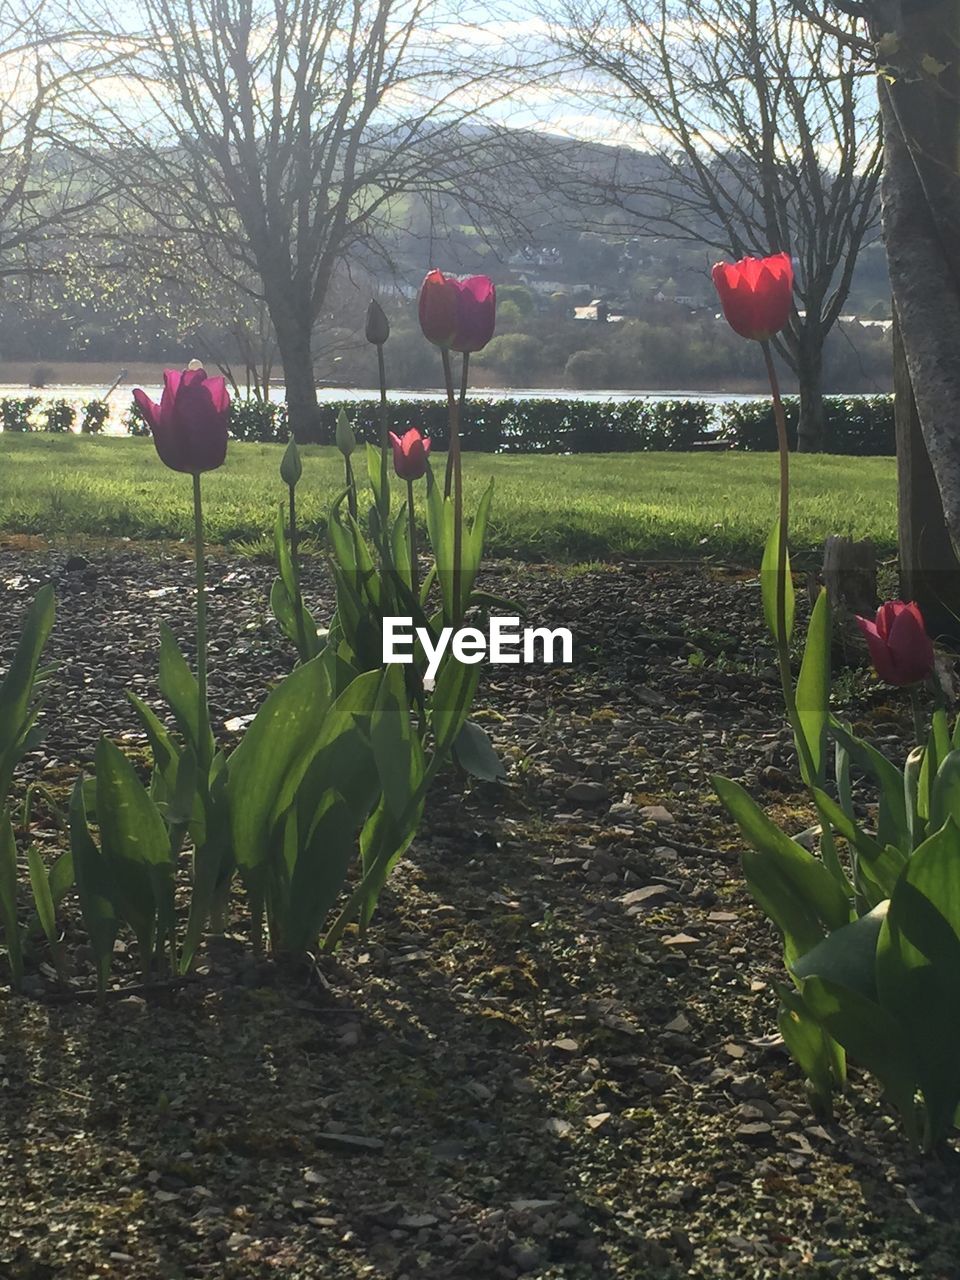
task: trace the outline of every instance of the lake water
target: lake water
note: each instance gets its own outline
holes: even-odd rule
[[[719,406],[734,401],[759,400],[768,398],[759,394],[672,390],[587,390],[583,391],[555,388],[479,388],[471,392],[471,399],[499,400],[503,399],[530,400],[556,399],[585,402],[623,402],[633,400],[665,401],[678,399],[704,401]],[[40,401],[37,413],[42,414],[43,401],[63,399],[79,407],[91,400],[103,397],[107,387],[88,384],[54,384],[41,389],[32,389],[20,384],[0,384],[0,398],[36,396]],[[122,419],[131,406],[133,385],[125,383],[113,390],[107,398],[110,408],[106,429],[107,434],[123,433]],[[321,402],[343,404],[379,398],[377,388],[318,388],[318,397]],[[397,402],[416,400],[444,400],[444,393],[438,390],[419,390],[399,389],[390,391],[390,400]],[[271,388],[271,401],[282,402],[285,389],[280,385]],[[143,388],[153,399],[158,400],[162,389],[160,385],[147,385]]]

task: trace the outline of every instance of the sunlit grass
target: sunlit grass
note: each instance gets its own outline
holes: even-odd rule
[[[465,455],[467,507],[472,510],[490,476],[497,487],[488,538],[488,555],[579,562],[625,556],[708,554],[755,560],[776,512],[776,460],[773,455],[648,453],[563,456]],[[188,538],[192,528],[189,479],[164,469],[149,440],[5,435],[0,435],[0,531],[55,538],[92,537],[151,539]],[[793,458],[791,541],[796,551],[819,547],[830,533],[873,539],[882,553],[893,552],[896,536],[895,461],[887,458],[848,458],[822,455]],[[231,444],[226,466],[203,479],[209,539],[253,549],[266,547],[277,506],[285,495],[279,479],[280,447],[273,445]],[[304,477],[297,492],[304,533],[322,534],[326,512],[343,484],[342,458],[333,448],[304,448]],[[442,474],[442,456],[433,465]]]

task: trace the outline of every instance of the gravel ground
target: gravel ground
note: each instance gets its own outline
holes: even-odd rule
[[[709,788],[713,770],[739,778],[794,830],[805,826],[754,576],[714,567],[620,566],[583,574],[502,564],[485,572],[484,587],[525,601],[531,622],[570,625],[576,635],[573,667],[490,669],[477,710],[510,770],[504,786],[472,785],[450,772],[434,789],[423,830],[389,886],[371,931],[305,976],[250,956],[240,903],[234,933],[207,941],[195,981],[174,992],[112,1001],[104,1009],[57,1000],[52,970],[38,950],[23,999],[0,990],[0,1269],[2,1280],[105,1277],[289,1277],[498,1280],[547,1278],[960,1277],[957,1151],[923,1162],[903,1143],[870,1083],[859,1072],[832,1122],[810,1115],[799,1076],[774,1033],[778,940],[742,890],[736,835]],[[0,552],[0,662],[6,663],[23,606],[41,580],[58,584],[58,621],[49,654],[59,665],[45,743],[28,765],[54,788],[66,788],[104,730],[134,749],[139,741],[123,689],[155,699],[157,620],[166,618],[186,644],[191,632],[190,564],[179,551],[148,555],[126,548],[83,557],[22,548]],[[211,705],[223,739],[293,660],[266,612],[270,566],[213,557]],[[861,675],[839,681],[846,714],[880,740],[899,737],[905,708]],[[78,985],[89,983],[89,960],[74,911],[63,912]],[[318,561],[307,569],[307,600],[328,615],[330,590]],[[34,839],[52,856],[62,840],[40,807]]]

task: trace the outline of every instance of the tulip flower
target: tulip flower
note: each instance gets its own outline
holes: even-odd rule
[[[765,342],[786,326],[792,304],[793,270],[789,254],[781,253],[765,258],[745,258],[736,263],[717,263],[712,270],[712,278],[720,299],[725,318],[734,331],[746,338]]]
[[[223,377],[208,378],[201,362],[193,360],[184,371],[164,370],[164,387],[160,404],[156,404],[139,388],[134,391],[134,398],[152,432],[156,449],[163,463],[174,470],[193,475],[195,579],[196,584],[198,728],[198,787],[205,806],[209,796],[210,744],[210,723],[207,694],[205,550],[200,475],[222,465],[226,455],[230,398]]]
[[[490,340],[494,333],[496,308],[495,287],[488,276],[474,276],[461,281],[434,269],[425,278],[419,295],[419,317],[423,334],[435,345],[467,354],[481,350]]]
[[[195,475],[218,468],[225,460],[228,436],[229,397],[223,377],[207,377],[201,365],[181,371],[169,369],[164,371],[164,388],[159,406],[140,388],[133,391],[135,401],[151,430],[157,451],[164,464],[176,471]]]
[[[399,478],[409,481],[417,480],[424,476],[427,468],[427,460],[431,445],[430,439],[423,436],[417,428],[411,428],[401,438],[391,431],[388,436],[392,445],[395,472]]]
[[[856,621],[866,640],[871,659],[878,676],[887,683],[897,686],[914,685],[924,680],[934,670],[934,650],[919,607],[914,602],[888,601],[881,605],[873,620],[857,615]]]

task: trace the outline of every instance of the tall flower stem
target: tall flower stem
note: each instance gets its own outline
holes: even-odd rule
[[[299,554],[299,537],[296,508],[295,485],[289,484],[288,489],[289,501],[288,514],[291,565],[293,569],[294,589],[295,593],[294,604],[300,661],[305,663],[309,658],[302,597]]]
[[[452,481],[454,503],[453,595],[454,621],[460,621],[462,604],[460,597],[462,556],[463,510],[462,475],[459,425],[459,404],[455,393],[449,349],[445,347],[441,349],[448,403],[449,421],[449,447],[444,497],[449,499]]]
[[[378,343],[377,348],[380,403],[379,408],[381,461],[380,488],[383,522],[389,511],[388,499],[389,493],[388,483],[389,417],[385,363],[383,343]]]
[[[348,509],[351,516],[355,519],[357,518],[357,501],[356,488],[354,474],[351,460],[349,456],[345,456],[344,460],[345,466],[345,482],[347,489],[347,495]]]
[[[918,746],[926,745],[927,735],[925,729],[919,689],[918,685],[912,685],[909,690],[915,737]]]
[[[195,564],[197,675],[198,697],[198,769],[202,794],[206,795],[209,779],[209,771],[211,762],[208,758],[208,728],[209,716],[207,700],[207,609],[205,575],[205,548],[200,473],[193,473],[193,486]]]
[[[470,352],[464,352],[462,358],[461,378],[459,396],[459,405],[460,421],[463,421],[468,384]]]
[[[411,592],[414,598],[418,598],[419,588],[419,572],[417,548],[417,538],[414,497],[414,483],[411,479],[407,479],[407,500],[411,574]]]
[[[789,523],[789,451],[785,416],[777,375],[768,341],[761,341],[761,345],[771,389],[778,444],[779,466],[779,501],[776,599],[777,647],[779,672],[788,719],[793,729],[797,747],[806,781],[812,786],[816,778],[816,770],[811,751],[799,719],[790,661],[789,639],[786,621],[787,557]]]

